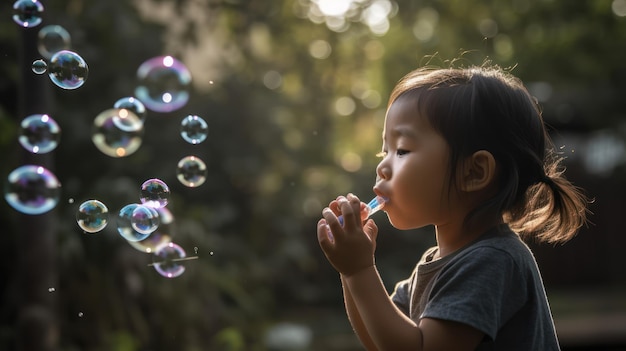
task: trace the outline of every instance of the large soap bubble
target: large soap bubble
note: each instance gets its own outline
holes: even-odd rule
[[[71,42],[71,38],[69,33],[66,29],[59,25],[47,25],[40,29],[38,33],[38,38],[37,47],[40,54],[47,59],[49,59],[57,52],[70,49]]]
[[[40,1],[36,0],[17,0],[13,5],[13,17],[14,22],[23,27],[28,28],[36,27],[38,25],[42,22],[42,15],[44,8]]]
[[[188,88],[191,81],[191,74],[184,64],[171,56],[159,56],[150,59],[141,64],[137,71],[138,85],[135,90],[135,96],[144,103],[147,108],[156,112],[170,112],[181,108],[188,102],[189,96]]]
[[[138,150],[141,145],[144,128],[143,123],[139,117],[129,110],[125,109],[107,109],[99,114],[94,120],[94,124],[92,138],[93,143],[100,151],[109,156],[117,158],[129,156]]]
[[[27,117],[21,122],[18,140],[21,145],[27,150],[32,153],[39,154],[47,153],[53,151],[59,143],[61,131],[59,125],[55,122],[53,118],[46,114],[35,114]]]
[[[9,174],[5,188],[5,199],[14,209],[25,214],[33,215],[42,214],[51,210],[56,206],[59,200],[61,184],[53,173],[42,166],[34,165],[24,165],[15,169]]]
[[[54,84],[63,89],[72,90],[81,87],[86,81],[88,74],[88,67],[84,59],[75,52],[67,50],[62,50],[53,54],[48,65],[48,73],[51,80]]]

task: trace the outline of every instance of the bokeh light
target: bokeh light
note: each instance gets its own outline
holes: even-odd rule
[[[53,173],[42,166],[36,165],[23,165],[12,171],[8,176],[5,188],[5,198],[9,205],[21,213],[32,215],[43,214],[53,209],[59,201],[61,184]]]

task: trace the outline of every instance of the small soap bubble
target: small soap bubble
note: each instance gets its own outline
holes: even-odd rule
[[[183,274],[185,270],[183,263],[182,265],[183,259],[187,256],[183,248],[174,243],[171,242],[167,244],[160,246],[155,253],[153,257],[153,265],[155,269],[161,276],[169,278],[174,278]]]
[[[71,38],[69,33],[66,29],[59,25],[47,25],[40,29],[38,33],[38,40],[37,47],[40,54],[47,59],[49,59],[57,52],[70,49],[71,42]]]
[[[48,288],[48,292],[50,292],[51,293],[56,291],[57,290],[53,287],[49,287],[51,288]]]
[[[144,104],[139,100],[133,97],[123,97],[116,101],[113,107],[116,109],[125,109],[129,110],[139,117],[142,121],[145,120],[146,114],[146,109]]]
[[[33,72],[40,75],[46,73],[47,69],[47,64],[44,60],[40,59],[33,61],[31,68]]]
[[[142,204],[152,207],[156,208],[160,208],[164,207],[168,204],[168,200],[170,195],[170,190],[166,183],[159,179],[148,179],[142,184],[140,194],[140,200]]]
[[[158,228],[159,224],[159,217],[158,213],[155,208],[150,207],[142,205],[138,205],[133,209],[131,216],[131,227],[136,231],[141,234],[151,234]]]
[[[105,204],[98,200],[92,199],[84,202],[80,205],[76,215],[76,219],[77,223],[82,230],[87,233],[95,233],[100,231],[105,228],[108,222],[109,214],[108,209]]]
[[[121,208],[117,216],[117,228],[118,232],[122,237],[128,241],[140,241],[146,239],[151,233],[141,233],[135,230],[132,224],[133,218],[133,213],[138,206],[142,206],[139,204],[129,204]]]
[[[51,80],[54,84],[61,88],[69,90],[76,89],[82,86],[86,81],[88,74],[88,66],[82,57],[73,51],[66,50],[62,50],[53,54],[48,65],[48,73]]]
[[[180,182],[182,184],[188,187],[197,187],[201,185],[205,182],[206,178],[207,172],[206,164],[198,157],[194,156],[186,156],[179,161],[177,165],[177,178]]]
[[[17,24],[25,28],[30,28],[35,27],[42,22],[42,14],[44,10],[44,6],[37,0],[17,0],[13,5],[13,14],[12,18]]]
[[[69,198],[68,201],[69,204],[73,204],[74,203],[74,199],[73,198]]]
[[[95,146],[103,153],[111,157],[119,158],[129,156],[138,150],[141,145],[144,128],[143,123],[139,117],[129,110],[125,109],[109,109],[100,113],[94,120],[94,125],[92,139]]]
[[[202,142],[207,138],[208,132],[208,125],[206,121],[202,118],[196,115],[189,115],[181,121],[180,129],[182,138],[186,141],[191,144],[198,144]]]
[[[42,166],[34,165],[23,165],[12,171],[8,176],[5,188],[5,199],[14,209],[25,214],[32,215],[42,214],[51,210],[56,206],[59,200],[61,184],[53,173]]]
[[[20,125],[18,141],[29,152],[37,154],[43,154],[53,151],[58,145],[60,138],[60,128],[53,118],[46,114],[34,114],[23,119]]]
[[[157,229],[146,238],[139,241],[127,241],[131,246],[139,251],[146,253],[152,253],[156,252],[157,248],[172,241],[172,237],[175,235],[173,221],[174,223],[174,218],[171,212],[165,207],[161,208],[155,208],[159,215],[160,223]]]
[[[78,312],[78,317],[82,318],[84,315],[84,313],[82,312]]]
[[[191,76],[190,72],[184,64],[171,56],[159,56],[150,59],[142,63],[137,70],[138,85],[135,90],[135,96],[144,103],[147,108],[156,112],[169,112],[177,110],[184,106],[188,102],[189,96],[188,90],[191,80]]]

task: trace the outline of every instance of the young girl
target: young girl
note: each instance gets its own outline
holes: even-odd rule
[[[375,265],[374,254],[378,228],[372,219],[365,220],[365,206],[355,195],[340,196],[325,208],[317,227],[318,241],[328,260],[341,275],[347,315],[360,340],[368,350],[542,350],[560,350],[541,276],[533,256],[519,236],[549,243],[566,242],[586,222],[587,200],[581,192],[563,177],[563,169],[545,128],[536,102],[518,79],[497,67],[485,66],[464,69],[419,69],[408,74],[397,84],[390,97],[383,134],[383,144],[374,192],[387,200],[384,209],[392,225],[400,230],[435,225],[437,246],[426,251],[408,279],[398,282],[391,296],[387,293]]]

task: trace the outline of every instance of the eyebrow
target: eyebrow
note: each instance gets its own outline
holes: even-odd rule
[[[415,129],[407,125],[399,125],[401,126],[397,126],[390,131],[390,136],[397,138],[400,137],[416,138],[417,136]]]

